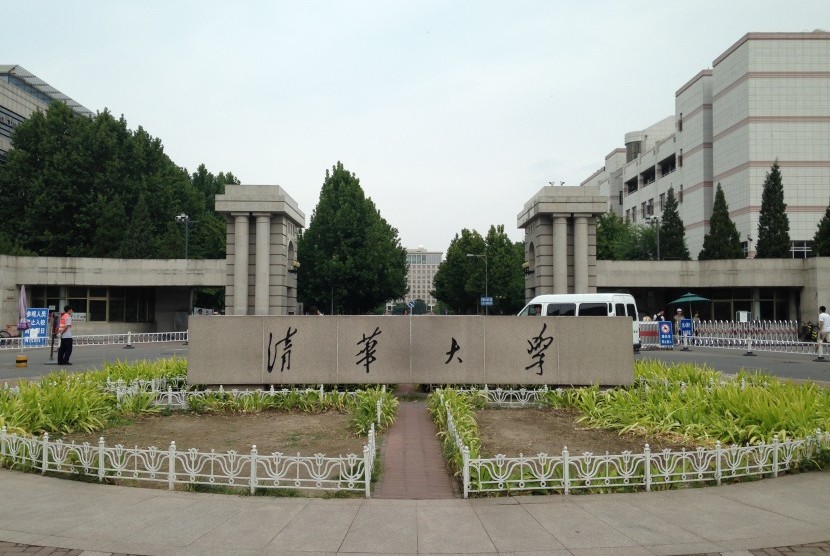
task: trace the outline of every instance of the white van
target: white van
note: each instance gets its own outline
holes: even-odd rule
[[[578,316],[624,316],[632,319],[633,346],[635,351],[639,351],[641,347],[639,332],[639,321],[636,303],[632,295],[619,293],[587,293],[585,294],[548,294],[535,297],[522,309],[518,316],[555,316],[559,317]]]

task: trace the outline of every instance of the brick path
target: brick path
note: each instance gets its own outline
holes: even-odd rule
[[[398,499],[438,499],[455,498],[456,481],[451,477],[443,458],[441,446],[436,436],[436,428],[429,415],[425,401],[402,401],[399,406],[397,419],[385,436],[381,462],[383,466],[382,474],[372,494],[373,498]]]

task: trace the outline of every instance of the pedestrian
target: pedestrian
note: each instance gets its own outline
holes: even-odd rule
[[[59,330],[60,344],[58,351],[58,365],[73,365],[69,360],[73,349],[72,330],[72,316],[73,310],[70,305],[65,305],[63,313],[60,318]]]
[[[683,312],[681,308],[677,308],[674,318],[674,332],[678,339],[678,344],[681,336],[681,322],[684,318]]]
[[[665,319],[663,310],[661,310],[653,316],[653,320],[656,321],[664,321]]]
[[[830,314],[828,314],[825,306],[821,306],[818,320],[818,329],[816,351],[819,355],[819,357],[823,358],[822,345],[824,343],[830,342]]]

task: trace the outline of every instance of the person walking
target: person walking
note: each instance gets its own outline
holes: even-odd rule
[[[824,343],[830,342],[830,314],[828,314],[825,306],[821,306],[818,320],[818,329],[816,349],[816,353],[818,353],[820,358],[823,358],[822,345]]]
[[[60,340],[60,345],[58,351],[58,365],[73,365],[69,360],[73,349],[72,330],[72,316],[73,310],[70,305],[65,305],[63,313],[60,318],[59,330]]]
[[[682,309],[678,308],[675,315],[673,320],[674,322],[674,332],[677,339],[677,343],[680,344],[682,340],[681,329],[681,321],[686,317],[684,317]]]

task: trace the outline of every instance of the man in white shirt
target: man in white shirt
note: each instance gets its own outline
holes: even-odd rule
[[[828,314],[825,306],[820,306],[820,313],[818,319],[818,329],[816,351],[820,357],[823,357],[822,346],[823,343],[830,342],[830,314]]]

